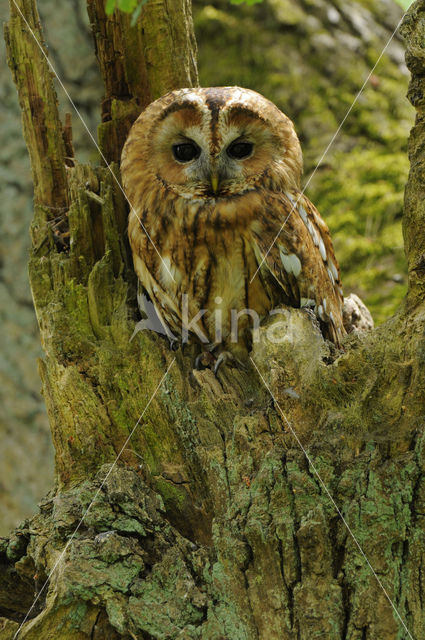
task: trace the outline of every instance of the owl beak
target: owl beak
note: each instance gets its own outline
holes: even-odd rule
[[[211,178],[210,178],[213,191],[215,193],[217,192],[219,184],[219,179],[218,174],[214,172],[214,173],[211,174]]]

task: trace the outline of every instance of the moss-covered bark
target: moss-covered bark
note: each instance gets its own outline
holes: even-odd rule
[[[407,42],[406,61],[412,73],[408,96],[417,113],[415,126],[411,132],[409,143],[409,156],[411,169],[408,183],[406,188],[403,227],[405,246],[409,267],[409,303],[414,306],[423,301],[425,278],[425,239],[424,232],[425,206],[425,181],[424,177],[425,157],[423,142],[424,138],[425,116],[425,102],[423,76],[425,72],[425,60],[423,23],[424,19],[424,8],[422,4],[416,2],[405,19],[404,32]]]
[[[404,25],[418,121],[411,138],[412,171],[409,179],[405,230],[411,277],[408,301],[390,321],[367,335],[348,336],[345,353],[336,357],[304,311],[290,310],[280,323],[263,327],[247,371],[224,370],[218,379],[209,371],[193,372],[190,350],[171,352],[162,337],[141,332],[131,339],[137,317],[134,278],[125,237],[126,211],[115,165],[93,169],[78,165],[64,170],[68,209],[58,241],[47,221],[38,218],[30,266],[31,282],[45,355],[40,367],[56,453],[57,485],[38,515],[0,543],[0,640],[12,639],[39,589],[60,557],[60,562],[19,633],[18,638],[51,640],[92,638],[286,640],[319,638],[361,640],[408,639],[408,634],[327,493],[326,486],[409,631],[416,640],[425,639],[423,572],[425,568],[424,511],[424,336],[423,283],[420,268],[421,243],[423,126],[425,0],[417,1]],[[176,64],[180,75],[150,77],[153,54],[165,55],[162,47],[152,46],[159,32],[168,34],[170,51],[183,40],[190,52],[193,40],[187,4],[165,15],[154,3],[133,33],[121,15],[106,19],[100,3],[89,3],[105,87],[105,106],[100,138],[107,159],[116,158],[125,132],[137,108],[157,93],[196,80],[193,64]],[[29,51],[31,37],[14,10],[7,32],[10,61],[19,92],[32,99],[32,72],[42,79],[36,95],[58,124],[55,99],[46,63],[35,49],[25,58],[30,70],[24,74],[21,50]],[[126,51],[130,50],[144,84],[131,84]],[[53,130],[53,156],[65,161],[59,128]],[[35,5],[19,0],[27,18],[37,25]],[[42,153],[32,152],[34,176],[42,165]],[[38,198],[36,209],[44,212],[52,194]],[[135,432],[116,465],[111,467],[137,422]],[[281,336],[281,343],[273,345],[267,337],[270,330]],[[109,50],[102,33],[120,45]],[[28,119],[23,126],[37,130],[38,120]],[[308,452],[309,463],[292,432]]]

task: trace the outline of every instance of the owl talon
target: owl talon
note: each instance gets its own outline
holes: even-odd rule
[[[169,336],[169,347],[171,351],[177,351],[179,347],[179,340],[176,338],[170,338]]]
[[[214,356],[211,353],[207,352],[202,352],[196,357],[194,365],[194,369],[197,370],[203,370],[207,368],[211,368],[215,360]]]
[[[231,353],[228,351],[222,351],[218,357],[215,363],[214,369],[214,373],[217,377],[218,372],[220,368],[223,364],[232,367],[237,367],[242,369],[246,369],[243,363]]]

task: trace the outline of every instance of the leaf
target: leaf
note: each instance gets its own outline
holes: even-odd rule
[[[116,6],[116,0],[106,0],[105,10],[107,15],[111,15],[113,12]]]
[[[120,0],[123,4],[124,5],[123,10],[129,13],[131,12],[131,13],[136,9],[138,4],[138,0]]]
[[[142,8],[147,2],[147,0],[142,0],[138,5],[134,11],[132,15],[131,22],[131,24],[132,28],[136,24],[141,12]]]
[[[118,0],[118,8],[125,13],[131,13],[135,10],[136,6],[137,8],[138,0]]]
[[[116,8],[121,11],[125,13],[133,13],[131,21],[131,26],[134,26],[140,14],[142,6],[148,1],[146,0],[142,0],[140,3],[139,0],[106,0],[106,11],[107,15],[111,15]]]

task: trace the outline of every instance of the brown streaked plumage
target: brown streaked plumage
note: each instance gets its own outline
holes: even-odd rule
[[[222,318],[222,345],[234,353],[249,349],[251,319],[246,314],[240,318],[239,346],[230,344],[230,310],[252,309],[264,319],[273,308],[283,305],[313,308],[320,321],[324,335],[338,346],[345,332],[342,321],[343,298],[338,268],[328,228],[311,202],[301,193],[302,153],[292,122],[276,106],[256,92],[236,87],[183,89],[169,93],[148,106],[133,125],[123,150],[121,168],[124,188],[133,208],[130,213],[128,233],[137,275],[152,302],[163,325],[176,336],[181,335],[183,294],[187,295],[189,320],[201,309],[208,310],[198,324],[210,344],[218,342],[215,330],[218,310]],[[261,263],[257,276],[251,281]]]

